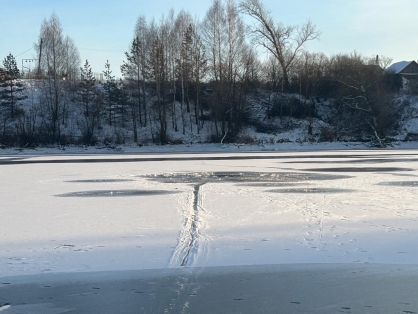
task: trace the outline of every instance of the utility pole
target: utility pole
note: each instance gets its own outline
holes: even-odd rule
[[[30,64],[29,67],[24,66],[23,64],[24,62],[26,63],[30,62],[29,63],[35,62],[38,60],[36,59],[22,59],[22,76],[24,72],[24,68],[28,69],[30,74]]]
[[[40,50],[39,54],[38,67],[38,76],[40,76],[40,70],[41,60],[42,48],[43,40],[41,37],[40,44]]]

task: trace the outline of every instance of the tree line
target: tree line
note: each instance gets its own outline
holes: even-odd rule
[[[148,129],[150,141],[164,144],[170,141],[170,130],[183,134],[187,132],[199,134],[207,123],[212,125],[211,141],[234,140],[244,125],[252,122],[249,115],[253,100],[260,91],[268,92],[265,114],[268,120],[275,116],[314,119],[315,107],[321,99],[333,98],[335,106],[334,123],[344,121],[356,132],[366,132],[382,143],[386,131],[394,122],[391,113],[393,95],[400,87],[399,79],[390,74],[382,75],[391,60],[385,57],[366,58],[357,53],[333,55],[329,57],[322,53],[309,53],[305,44],[320,37],[320,30],[309,20],[300,25],[288,25],[275,21],[261,0],[243,0],[237,3],[233,0],[214,0],[201,21],[193,18],[189,12],[181,11],[176,15],[172,9],[163,19],[149,21],[143,16],[138,17],[133,36],[120,69],[124,79],[116,80],[108,61],[104,66],[103,81],[97,82],[87,59],[82,64],[77,47],[70,37],[64,35],[58,17],[54,14],[42,23],[36,47],[38,64],[26,85],[11,53],[4,60],[0,75],[0,114],[1,130],[0,143],[12,145],[59,143],[75,143],[94,144],[99,140],[97,134],[105,129],[114,130],[107,142],[122,142],[127,138],[139,144],[141,130]],[[300,95],[297,105],[288,101],[288,95]],[[245,25],[243,14],[253,19],[251,25]],[[269,53],[267,58],[260,58],[260,47]],[[123,128],[129,136],[120,133]]]

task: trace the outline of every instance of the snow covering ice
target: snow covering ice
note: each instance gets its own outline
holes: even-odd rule
[[[86,272],[240,265],[328,263],[377,264],[418,264],[418,248],[414,245],[418,232],[417,188],[418,184],[417,151],[413,144],[398,149],[369,150],[360,144],[334,144],[316,146],[304,144],[272,147],[221,145],[160,146],[141,148],[123,147],[119,150],[80,149],[2,150],[0,157],[1,199],[0,240],[0,277],[20,275],[71,272]]]

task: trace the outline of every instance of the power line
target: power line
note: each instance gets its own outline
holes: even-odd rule
[[[24,52],[16,56],[15,57],[15,58],[20,56],[24,54],[34,48],[36,46],[33,46]]]
[[[124,53],[124,51],[118,50],[112,50],[96,48],[80,47],[78,47],[79,50],[92,51],[110,52],[113,52]]]
[[[94,51],[109,52],[113,52],[124,53],[124,51],[118,50],[112,50],[96,48],[82,47],[77,48],[80,50]],[[18,55],[15,56],[15,58],[18,57],[35,48],[35,46],[33,46],[27,50],[23,52]]]

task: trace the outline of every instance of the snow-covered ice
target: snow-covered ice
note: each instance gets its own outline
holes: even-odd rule
[[[246,313],[283,311],[287,313],[414,313],[418,305],[415,294],[418,275],[417,222],[418,157],[416,149],[363,150],[361,145],[350,146],[352,150],[336,150],[341,143],[320,146],[298,145],[281,152],[275,147],[266,147],[264,152],[256,151],[255,147],[217,146],[160,147],[135,149],[127,147],[114,151],[72,148],[63,151],[56,149],[22,150],[3,150],[0,156],[0,311],[7,313],[65,313],[72,312],[95,313]]]
[[[50,156],[5,156],[0,158],[1,165],[0,276],[22,275],[61,272],[82,272],[241,265],[324,263],[363,263],[418,264],[418,249],[413,245],[418,233],[417,185],[418,177],[416,150],[357,151],[233,153],[215,154],[92,155]]]

